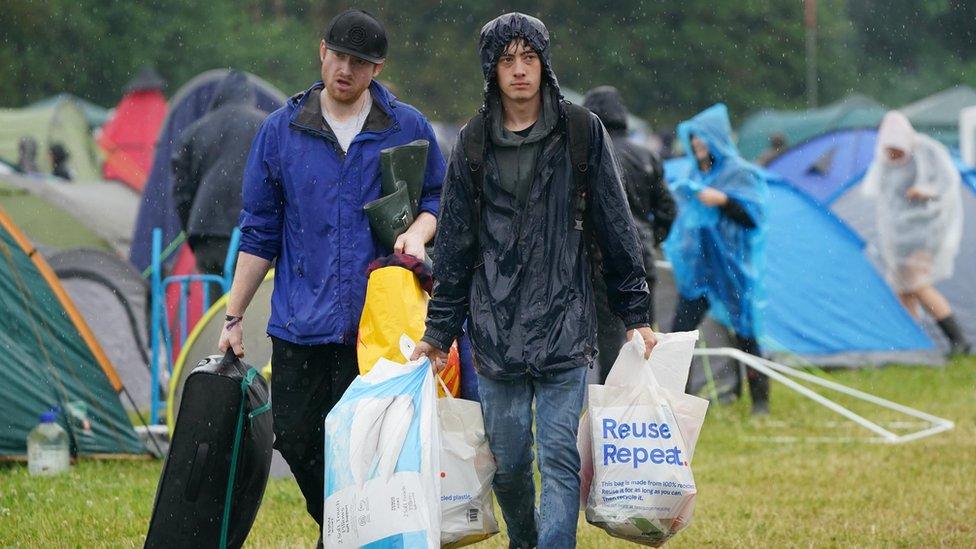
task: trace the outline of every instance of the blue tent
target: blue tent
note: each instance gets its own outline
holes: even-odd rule
[[[151,235],[154,228],[159,227],[163,229],[163,241],[164,247],[179,235],[181,227],[172,199],[172,177],[170,165],[171,156],[183,130],[208,112],[212,97],[218,85],[229,72],[225,69],[215,69],[200,74],[179,89],[169,102],[169,111],[158,138],[151,170],[143,191],[142,200],[131,245],[130,260],[141,272],[151,264]],[[247,75],[255,89],[257,98],[256,107],[269,113],[283,105],[287,97],[275,87],[252,74]]]
[[[931,340],[904,310],[885,282],[863,253],[864,242],[837,217],[813,199],[782,178],[769,173],[768,178],[770,192],[765,289],[766,301],[763,311],[763,343],[768,351],[785,351],[799,355],[815,363],[839,366],[862,366],[892,361],[938,363],[940,359]],[[685,157],[666,162],[665,171],[669,181],[682,177],[691,167],[690,161]]]
[[[834,131],[815,137],[782,153],[770,162],[767,169],[785,179],[795,187],[822,204],[829,204],[849,184],[863,176],[873,157],[877,131],[873,129],[854,129]]]
[[[769,164],[768,169],[809,195],[838,217],[866,243],[865,256],[880,270],[881,266],[880,257],[874,244],[877,240],[875,206],[871,199],[860,192],[860,183],[871,162],[877,134],[875,130],[847,130],[826,134],[786,151]],[[976,279],[976,246],[966,244],[969,238],[976,238],[976,170],[963,164],[959,157],[955,158],[965,185],[963,196],[964,224],[963,234],[964,242],[957,257],[953,278],[937,284],[937,288],[948,298],[965,333],[971,341],[976,341],[976,293],[972,289],[972,281]],[[923,321],[923,327],[935,341],[942,342],[942,337],[937,328],[929,321]],[[832,158],[829,151],[836,151]]]

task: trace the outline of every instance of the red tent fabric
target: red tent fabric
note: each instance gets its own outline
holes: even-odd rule
[[[116,108],[112,117],[102,128],[98,143],[105,153],[107,158],[103,165],[103,174],[106,179],[118,180],[139,191],[142,190],[152,165],[156,140],[167,113],[167,102],[160,89],[143,89],[127,93]]]

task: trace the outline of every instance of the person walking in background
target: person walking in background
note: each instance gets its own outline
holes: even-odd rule
[[[513,12],[491,21],[481,30],[479,48],[485,83],[483,111],[465,125],[450,161],[435,249],[434,288],[429,306],[425,334],[413,357],[427,356],[440,365],[467,317],[474,351],[487,437],[498,466],[493,485],[507,526],[511,547],[574,548],[580,497],[580,459],[577,447],[577,430],[586,387],[586,375],[595,358],[596,321],[591,280],[594,258],[589,254],[584,235],[591,233],[602,251],[603,273],[611,304],[631,336],[643,338],[648,352],[657,343],[649,322],[649,296],[641,251],[609,137],[597,117],[583,108],[563,102],[552,64],[548,29],[539,19]],[[536,512],[533,470],[533,421],[541,475],[541,501]]]
[[[375,80],[383,69],[388,47],[387,31],[376,17],[359,10],[347,10],[331,20],[318,47],[322,79],[289,100],[285,106],[268,116],[255,137],[244,173],[240,252],[219,346],[221,352],[231,349],[239,356],[245,355],[241,319],[264,277],[275,261],[275,277],[268,331],[272,341],[272,385],[275,446],[288,463],[305,498],[308,514],[322,527],[324,500],[324,419],[358,374],[356,340],[366,293],[368,265],[391,251],[378,244],[363,207],[381,195],[380,150],[424,139],[430,143],[418,215],[409,228],[395,240],[394,251],[423,259],[425,246],[435,233],[444,162],[429,122],[417,109],[400,101]]]
[[[880,251],[888,280],[909,312],[917,319],[919,304],[936,321],[950,343],[950,355],[968,354],[972,350],[953,313],[950,303],[933,285],[951,277],[962,237],[963,217],[961,190],[961,177],[946,147],[929,136],[915,132],[909,120],[899,111],[891,111],[883,119],[879,129],[874,159],[866,175],[864,193],[877,198],[877,224]]]
[[[655,248],[665,240],[676,214],[676,206],[664,180],[664,171],[660,157],[647,148],[630,140],[627,135],[628,111],[618,90],[611,86],[600,86],[587,92],[582,105],[598,116],[609,134],[617,161],[621,169],[621,175],[642,250],[647,283],[651,298],[649,302],[649,316],[651,324],[655,322],[653,292],[656,280],[655,257]],[[626,332],[625,327],[609,306],[605,284],[600,276],[595,276],[593,282],[598,321],[598,359],[600,370],[599,381],[603,384],[625,340]],[[599,259],[599,249],[591,239],[590,254]]]
[[[244,72],[232,71],[218,85],[207,114],[186,129],[174,152],[171,163],[174,178],[173,197],[177,213],[200,273],[222,275],[232,233],[241,210],[241,192],[244,169],[252,141],[267,114],[256,108],[255,91]]]
[[[678,297],[672,331],[689,331],[697,328],[708,312],[732,330],[737,348],[757,357],[761,352],[758,341],[760,330],[759,307],[768,187],[758,168],[743,159],[732,141],[732,130],[726,106],[718,103],[678,126],[678,136],[694,164],[687,179],[676,181],[672,188],[678,204],[678,215],[663,248],[673,268]],[[769,410],[769,379],[759,372],[747,367],[753,414],[767,414]],[[741,395],[742,380],[740,376],[733,390]]]

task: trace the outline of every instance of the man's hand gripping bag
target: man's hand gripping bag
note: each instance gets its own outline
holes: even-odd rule
[[[589,385],[588,408],[581,421],[579,444],[582,463],[583,492],[587,521],[602,528],[613,536],[650,546],[660,546],[690,523],[697,493],[690,463],[707,408],[708,401],[683,393],[698,332],[661,334],[650,359],[645,361],[643,340],[638,337],[624,345],[604,385]]]

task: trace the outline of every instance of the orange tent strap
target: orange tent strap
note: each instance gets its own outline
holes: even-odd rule
[[[12,237],[22,250],[30,258],[57,298],[66,312],[111,384],[116,393],[121,392],[123,385],[116,372],[91,330],[66,293],[57,276],[46,261],[29,240],[9,218],[4,211],[0,208],[0,223]]]

